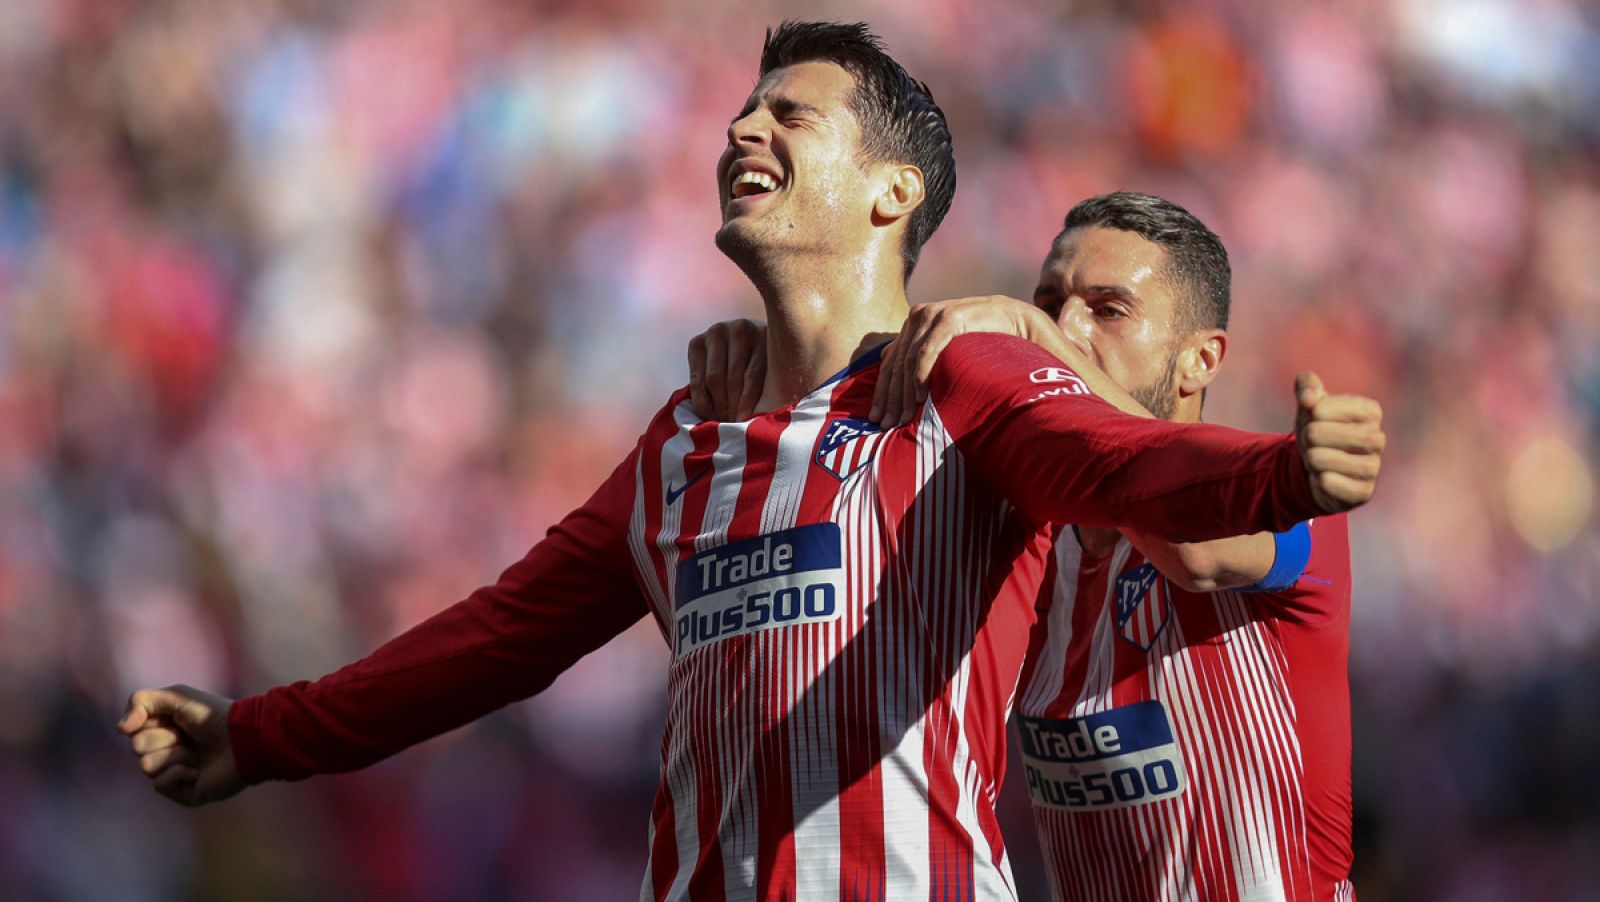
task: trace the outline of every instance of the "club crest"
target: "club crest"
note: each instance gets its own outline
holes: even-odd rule
[[[815,455],[815,462],[842,482],[871,459],[885,434],[879,426],[867,420],[848,418],[839,418],[830,421],[824,431]]]
[[[1171,618],[1170,597],[1166,582],[1154,565],[1146,562],[1121,574],[1116,581],[1117,600],[1116,617],[1118,635],[1124,640],[1144,651],[1149,651]]]

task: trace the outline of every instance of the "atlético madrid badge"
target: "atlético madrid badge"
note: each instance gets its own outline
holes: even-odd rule
[[[842,481],[870,460],[885,434],[879,426],[869,421],[851,418],[838,418],[830,421],[825,428],[815,456],[815,463]]]
[[[1153,565],[1147,562],[1122,573],[1116,581],[1117,599],[1116,617],[1118,634],[1123,640],[1148,652],[1167,625],[1171,615],[1170,600],[1165,580]]]

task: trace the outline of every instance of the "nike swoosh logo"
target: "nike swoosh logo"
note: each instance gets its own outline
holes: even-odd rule
[[[682,485],[675,488],[669,483],[666,488],[666,504],[670,505],[675,503],[687,489],[712,472],[712,467],[706,467],[693,477],[689,479]]]

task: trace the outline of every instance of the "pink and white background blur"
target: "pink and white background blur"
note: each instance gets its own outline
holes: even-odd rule
[[[752,289],[715,248],[714,159],[753,80],[763,29],[786,16],[868,19],[945,107],[955,136],[960,187],[910,286],[914,300],[1031,290],[1038,260],[1073,202],[1115,188],[1164,194],[1202,216],[1228,243],[1235,270],[1232,354],[1207,411],[1211,420],[1265,431],[1287,428],[1296,369],[1383,401],[1392,443],[1377,501],[1352,519],[1357,578],[1352,650],[1358,890],[1364,900],[1593,899],[1600,880],[1600,536],[1593,513],[1600,426],[1600,11],[1576,0],[1208,0],[1204,2],[677,2],[5,0],[0,9],[0,887],[14,899],[623,899],[637,894],[663,705],[664,647],[649,624],[620,637],[535,699],[360,774],[255,790],[215,809],[184,811],[151,793],[111,726],[131,688],[180,681],[239,694],[330,670],[494,577],[606,475],[668,392],[684,382],[683,345],[712,320],[759,313]],[[1008,835],[1025,899],[1044,893],[1020,793],[1007,795]]]

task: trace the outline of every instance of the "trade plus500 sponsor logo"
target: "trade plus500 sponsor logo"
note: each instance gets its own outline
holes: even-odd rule
[[[785,530],[727,544],[680,561],[677,572],[674,653],[680,657],[705,645],[733,636],[772,628],[837,619],[841,615],[837,588],[842,578],[840,529],[836,523],[821,523]]]
[[[1186,784],[1186,775],[1167,714],[1161,703],[1152,700],[1081,717],[1057,720],[1021,716],[1020,721],[1024,767],[1033,803],[1046,807],[1077,810],[1105,810],[1145,804],[1181,794]]]

